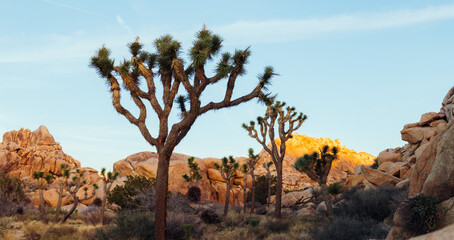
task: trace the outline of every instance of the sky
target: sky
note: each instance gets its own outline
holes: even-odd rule
[[[384,149],[404,146],[399,132],[405,124],[419,121],[422,113],[439,111],[443,97],[454,84],[454,1],[389,0],[375,1],[305,1],[301,0],[277,1],[256,0],[246,1],[120,1],[64,0],[24,0],[20,1],[3,1],[0,19],[0,133],[23,128],[34,130],[44,124],[66,152],[86,166],[111,169],[113,163],[137,152],[156,150],[143,139],[137,128],[114,110],[106,84],[89,65],[89,59],[103,44],[110,49],[117,63],[130,56],[126,45],[139,36],[147,51],[154,51],[152,40],[169,33],[183,44],[182,57],[186,59],[195,34],[205,24],[208,29],[223,37],[223,52],[250,47],[252,54],[247,65],[247,74],[238,80],[234,96],[239,96],[250,91],[265,66],[271,65],[279,75],[274,77],[270,89],[281,100],[307,115],[308,119],[296,133],[342,140],[342,144],[352,149],[376,155]],[[265,106],[252,101],[230,109],[207,113],[199,117],[188,134],[174,151],[197,157],[246,156],[250,146],[258,153],[262,148],[240,125],[264,114]],[[222,98],[227,82],[223,81],[207,90],[202,100],[206,102]],[[147,124],[153,133],[156,129],[156,120],[150,119]],[[124,97],[126,107],[133,108],[128,98]]]

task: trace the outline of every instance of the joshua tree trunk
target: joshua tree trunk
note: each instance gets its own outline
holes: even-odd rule
[[[255,205],[255,176],[253,172],[251,174],[252,183],[251,190],[251,213],[253,214],[255,210],[254,211]]]
[[[225,203],[224,212],[224,216],[227,216],[229,206],[230,196],[230,183],[228,182],[226,182],[227,186],[226,195]]]
[[[326,183],[321,183],[323,184],[320,184],[322,192],[324,196],[325,204],[327,209],[327,213],[328,217],[329,217],[333,216],[332,201],[330,196],[328,192],[328,189]]]
[[[46,212],[45,201],[43,195],[43,189],[39,189],[40,205],[40,209],[42,221],[45,223],[43,224],[47,224],[48,222],[47,223]]]
[[[171,154],[166,153],[163,151],[158,150],[159,155],[159,159],[157,172],[156,185],[155,220],[155,238],[164,240],[166,231],[166,213],[167,203],[168,183],[169,163]]]
[[[63,193],[64,183],[62,182],[60,182],[59,191],[59,196],[56,209],[56,213],[53,221],[55,223],[59,222],[58,221],[61,210],[62,195]]]
[[[245,173],[244,180],[243,193],[244,209],[244,213],[246,213],[247,209],[247,176]]]
[[[269,211],[270,205],[271,198],[270,200],[271,194],[271,174],[268,170],[267,177],[268,175],[268,186],[267,201],[267,211]]]
[[[72,206],[70,210],[68,211],[60,222],[60,224],[65,223],[66,221],[69,217],[75,210],[79,202],[79,200],[77,196],[74,197],[75,201]]]
[[[282,188],[282,167],[277,165],[276,166],[277,175],[276,194],[275,209],[276,209],[275,213],[275,217],[277,218],[281,218],[281,206]]]

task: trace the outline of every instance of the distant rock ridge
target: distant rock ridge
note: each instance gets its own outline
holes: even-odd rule
[[[298,134],[294,134],[292,139],[287,141],[287,151],[283,166],[283,188],[286,190],[298,190],[307,188],[316,185],[308,176],[297,171],[291,166],[298,157],[310,152],[317,151],[324,145],[336,146],[339,147],[339,159],[333,165],[333,169],[330,174],[329,182],[333,182],[343,180],[349,175],[354,174],[354,168],[359,165],[364,164],[368,165],[373,164],[374,156],[367,153],[353,151],[342,145],[339,140],[332,140],[328,138],[314,138]],[[219,171],[215,168],[214,163],[222,160],[215,158],[194,159],[199,164],[201,173],[203,177],[199,182],[199,185],[202,189],[202,199],[212,201],[223,203],[225,198],[226,183],[222,178]],[[158,161],[158,157],[157,153],[151,152],[142,152],[134,154],[114,163],[114,170],[120,172],[122,176],[133,175],[141,175],[151,177],[156,177]],[[177,191],[185,194],[189,185],[181,176],[188,171],[187,160],[190,156],[177,153],[173,153],[170,160],[169,185],[169,191]],[[238,204],[244,202],[242,193],[243,185],[243,173],[238,170],[235,174],[233,181],[232,191],[230,202],[234,204]],[[261,164],[265,161],[271,161],[271,157],[264,150],[259,153],[261,160],[257,163],[256,175],[265,175],[266,171]],[[243,157],[237,157],[236,159],[241,164],[246,162],[247,158]],[[272,174],[275,175],[275,168],[272,166]],[[247,184],[251,185],[251,180],[249,176]]]

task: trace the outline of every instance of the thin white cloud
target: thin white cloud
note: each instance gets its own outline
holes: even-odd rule
[[[57,6],[70,9],[81,12],[97,16],[102,16],[104,15],[95,12],[84,9],[79,8],[65,4],[60,3],[48,0],[44,0],[42,1],[56,6]]]
[[[384,29],[400,27],[427,22],[452,19],[454,18],[454,5],[445,5],[447,6],[430,7],[414,10],[403,10],[387,12],[352,14],[321,18],[290,20],[249,21],[242,21],[226,25],[213,28],[215,32],[219,33],[223,36],[229,36],[229,40],[236,40],[236,42],[284,42],[318,37],[319,35],[338,32],[371,30]]]
[[[126,23],[119,15],[116,15],[116,19],[118,24],[123,28],[125,29],[130,33],[132,33],[131,27],[127,24]]]

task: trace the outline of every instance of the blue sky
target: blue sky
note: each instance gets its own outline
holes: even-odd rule
[[[35,129],[40,125],[47,126],[66,153],[81,161],[84,166],[111,168],[112,163],[136,152],[154,150],[142,137],[137,129],[115,111],[111,104],[108,89],[93,69],[88,67],[89,59],[103,43],[111,49],[117,62],[129,56],[126,45],[139,35],[147,50],[152,50],[152,40],[168,32],[182,42],[185,51],[189,48],[196,32],[204,25],[224,38],[224,51],[232,51],[250,46],[252,51],[246,75],[238,82],[236,96],[246,92],[256,83],[256,77],[266,65],[272,65],[280,75],[275,77],[271,89],[282,100],[308,115],[308,119],[297,132],[314,137],[339,138],[346,147],[376,155],[385,148],[401,146],[400,131],[404,124],[418,121],[422,113],[439,110],[444,95],[454,84],[454,1],[222,1],[106,1],[32,0],[26,1],[5,1],[2,5],[0,32],[0,133],[21,128]],[[175,152],[201,157],[245,156],[249,146],[260,152],[260,145],[247,136],[241,125],[263,114],[264,106],[252,102],[231,109],[208,113],[200,117]],[[224,81],[203,95],[206,101],[220,98],[224,89]]]

